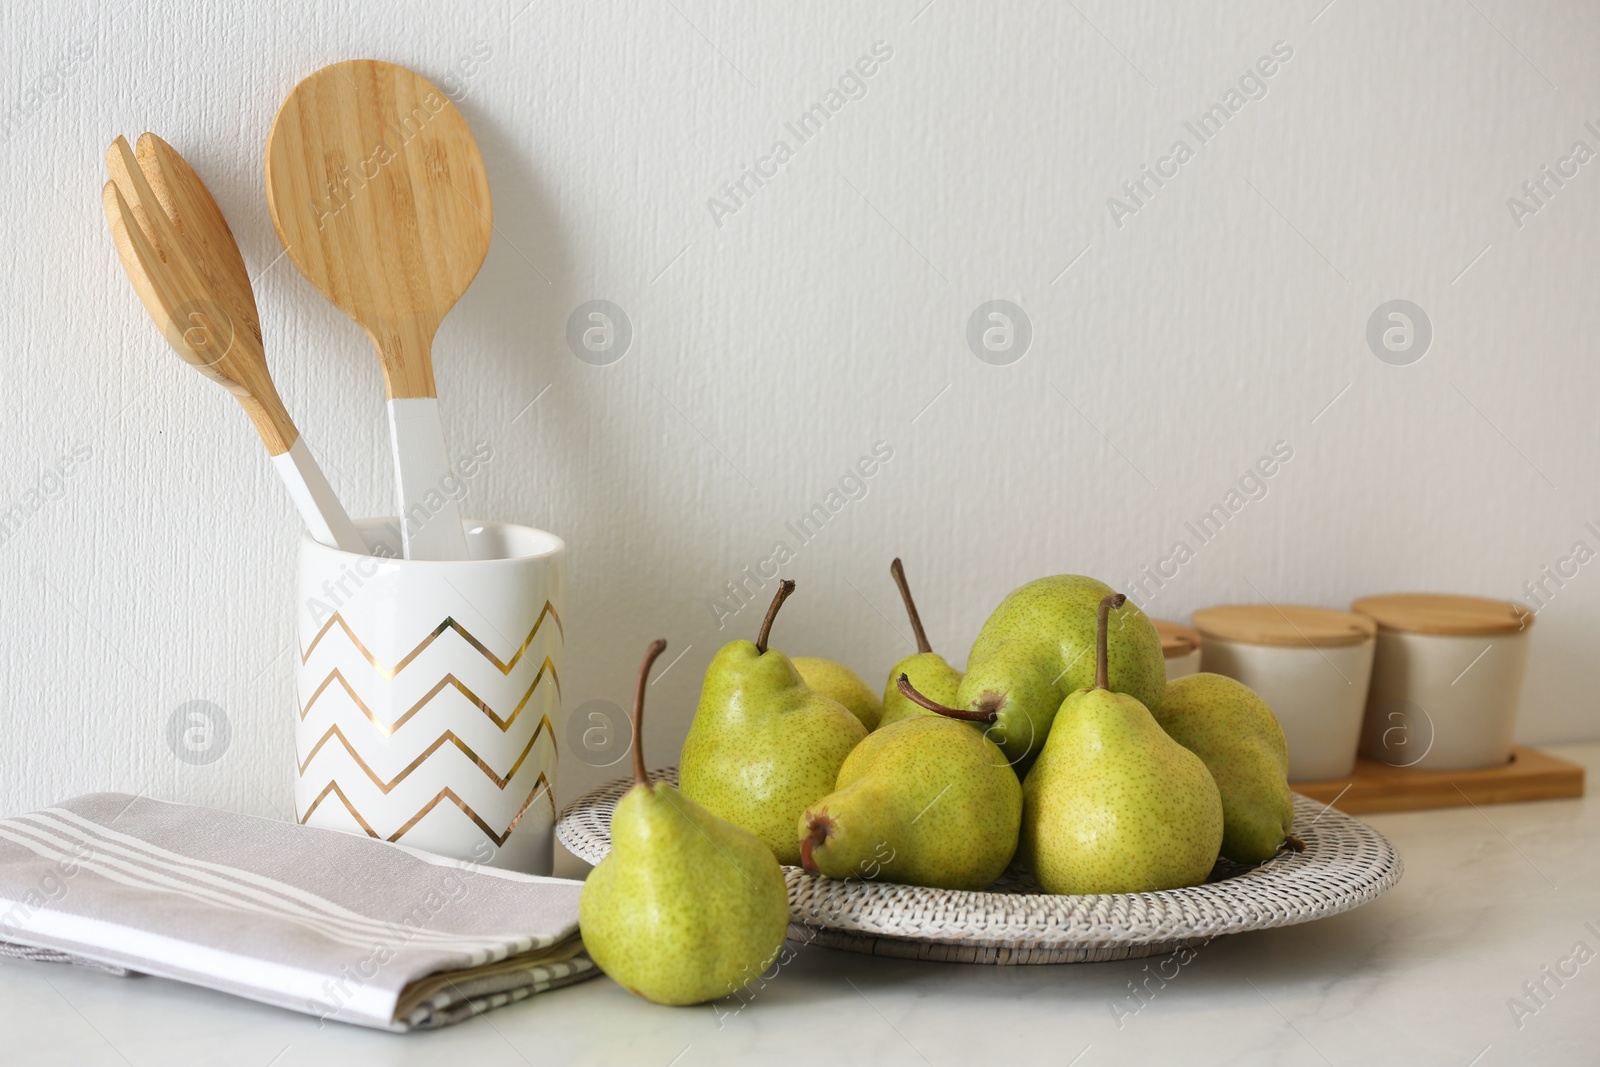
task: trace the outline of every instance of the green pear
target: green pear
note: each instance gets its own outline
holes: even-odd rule
[[[954,704],[962,675],[941,656],[934,653],[919,616],[900,559],[896,557],[891,564],[891,573],[898,587],[908,615],[918,650],[916,654],[900,659],[891,670],[882,700],[882,715],[878,723],[880,727],[913,717],[935,714],[905,697],[897,686],[900,676],[906,675],[915,689],[933,701],[945,705]]]
[[[1126,597],[1116,594],[1103,598],[1099,611],[1095,685],[1070,694],[1058,712],[1042,751],[1023,783],[1024,807],[1019,849],[1043,888],[1057,894],[1132,893],[1190,886],[1204,882],[1219,855],[1224,825],[1222,801],[1215,781],[1200,758],[1167,736],[1145,705],[1133,696],[1108,690],[1107,617]]]
[[[807,805],[832,791],[841,764],[867,732],[859,719],[838,702],[809,688],[786,655],[766,646],[771,626],[783,601],[795,589],[793,580],[781,582],[755,641],[731,641],[716,654],[706,672],[698,707],[681,752],[679,774],[681,792],[716,816],[752,832],[770,847],[781,864],[799,864],[800,854],[794,826]]]
[[[1062,575],[1035,580],[1011,592],[988,618],[973,646],[953,706],[997,714],[997,728],[990,734],[1019,766],[1038,754],[1050,732],[1052,720],[1068,694],[1092,686],[1096,676],[1097,617],[1102,599],[1113,592],[1105,583],[1084,576]],[[1138,607],[1128,603],[1112,615],[1108,640],[1109,690],[1130,695],[1148,708],[1158,706],[1165,689],[1165,662],[1156,628]]]
[[[833,878],[883,879],[899,883],[957,890],[979,890],[995,882],[1014,856],[1022,812],[1022,787],[1001,750],[984,735],[954,719],[930,712],[881,727],[855,748],[841,767],[836,790],[809,806],[799,820],[802,866]],[[897,685],[912,688],[904,674]]]
[[[1235,679],[1212,673],[1198,673],[1169,682],[1165,698],[1154,714],[1157,721],[1174,740],[1198,756],[1210,770],[1220,792],[1224,817],[1221,855],[1240,863],[1257,863],[1273,857],[1287,840],[1293,848],[1299,844],[1292,836],[1294,805],[1287,781],[1288,751],[1285,737],[1273,711],[1256,692]]]
[[[784,874],[766,845],[750,833],[716,817],[667,784],[649,782],[642,752],[642,715],[646,678],[665,641],[651,644],[640,670],[632,715],[634,783],[615,808],[611,821],[611,849],[585,881],[579,898],[580,926],[585,949],[605,973],[637,996],[663,1004],[686,1005],[715,1000],[737,991],[766,969],[782,948],[790,915]]]
[[[843,705],[860,720],[865,728],[870,731],[878,725],[883,711],[883,705],[879,696],[870,689],[862,678],[845,665],[825,658],[795,656],[791,662],[809,687]]]

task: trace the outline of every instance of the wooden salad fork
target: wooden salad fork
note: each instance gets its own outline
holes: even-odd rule
[[[367,553],[367,547],[306,446],[275,389],[268,369],[251,282],[234,238],[216,202],[189,164],[162,139],[148,132],[138,138],[136,153],[120,135],[108,149],[106,163],[110,178],[103,187],[103,205],[122,264],[150,316],[179,357],[232,394],[248,415],[316,541],[351,552]]]

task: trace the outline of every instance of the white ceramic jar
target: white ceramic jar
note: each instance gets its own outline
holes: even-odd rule
[[[369,835],[461,859],[536,874],[550,874],[553,858],[556,752],[552,723],[559,709],[563,541],[552,534],[519,526],[470,521],[465,524],[471,558],[464,561],[400,560],[398,526],[380,519],[356,524],[377,555],[350,554],[303,537],[299,554],[299,634],[296,807],[301,823]]]
[[[1524,675],[1533,616],[1525,607],[1508,601],[1438,594],[1393,594],[1357,599],[1351,609],[1372,618],[1378,626],[1376,656],[1362,739],[1362,754],[1392,766],[1436,770],[1454,770],[1500,766],[1511,758],[1513,734]]]
[[[1191,627],[1167,620],[1152,619],[1161,639],[1167,679],[1171,680],[1201,671],[1202,651],[1202,638],[1199,632]]]
[[[1347,777],[1354,769],[1373,661],[1376,626],[1369,618],[1349,612],[1306,606],[1261,604],[1220,606],[1194,612],[1193,625],[1204,637],[1202,656],[1204,670],[1232,677],[1254,689],[1275,712],[1288,742],[1290,782],[1317,782]]]

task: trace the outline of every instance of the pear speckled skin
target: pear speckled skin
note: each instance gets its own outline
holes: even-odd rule
[[[1218,788],[1202,760],[1167,736],[1143,704],[1130,696],[1101,689],[1086,689],[1069,695],[1057,715],[1042,752],[1025,779],[1020,851],[1043,888],[1055,894],[1125,893],[1155,891],[1200,884],[1214,867],[1223,836],[1223,810]]]
[[[1293,799],[1287,782],[1288,750],[1282,729],[1267,703],[1253,690],[1234,679],[1212,673],[1198,673],[1169,682],[1164,701],[1154,717],[1172,738],[1198,756],[1211,772],[1221,796],[1225,818],[1221,854],[1239,863],[1257,863],[1273,857],[1293,830]]]
[[[585,881],[580,897],[580,926],[586,950],[607,975],[638,996],[663,1004],[686,1005],[716,1000],[737,991],[766,969],[782,948],[789,919],[788,896],[782,871],[769,849],[752,834],[718,819],[663,782],[633,786],[616,807],[611,824],[611,850]]]
[[[702,1003],[735,993],[764,971],[782,948],[789,916],[785,877],[768,847],[751,833],[714,816],[667,784],[649,782],[642,746],[644,701],[650,670],[667,645],[664,639],[651,643],[639,670],[631,720],[633,785],[613,811],[610,824],[611,849],[584,883],[579,903],[581,933],[589,954],[608,976],[635,994],[658,1003],[677,1005]]]
[[[716,816],[752,832],[771,848],[780,863],[795,865],[801,860],[795,825],[806,806],[833,790],[841,764],[868,732],[859,720],[840,703],[810,689],[787,657],[773,648],[761,653],[752,641],[736,640],[722,647],[707,669],[697,710],[681,752],[679,774],[682,793]]]
[[[1015,851],[1022,810],[1022,788],[1000,749],[965,723],[933,713],[881,727],[854,749],[840,770],[836,790],[809,807],[799,824],[800,839],[814,838],[810,852],[811,868],[833,878],[880,879],[898,883],[958,890],[979,890],[991,884],[1007,867]]]
[[[968,657],[967,669],[952,705],[958,708],[998,713],[996,728],[989,733],[1019,767],[1037,755],[1048,737],[1055,714],[1069,694],[1094,684],[1097,616],[1100,600],[1114,591],[1103,582],[1079,575],[1059,575],[1030,582],[1008,595],[986,621]],[[1165,665],[1159,635],[1150,620],[1131,602],[1112,612],[1108,632],[1109,690],[1132,695],[1148,708],[1159,705],[1166,686]]]
[[[954,706],[962,676],[960,672],[951,667],[940,654],[929,652],[919,652],[898,661],[891,670],[882,699],[883,712],[878,724],[879,728],[912,718],[939,714],[912,702],[900,692],[897,684],[900,676],[905,673],[915,689],[937,703]]]
[[[791,661],[809,687],[843,705],[859,719],[867,730],[871,731],[879,724],[883,711],[883,704],[879,696],[870,689],[862,678],[845,665],[824,658],[795,656]]]

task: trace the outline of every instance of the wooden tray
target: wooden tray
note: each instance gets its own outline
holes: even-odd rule
[[[1531,748],[1514,745],[1511,760],[1502,766],[1484,769],[1437,771],[1395,767],[1359,756],[1354,773],[1349,778],[1315,783],[1290,783],[1293,790],[1350,814],[1397,811],[1579,797],[1584,793],[1584,767]]]

